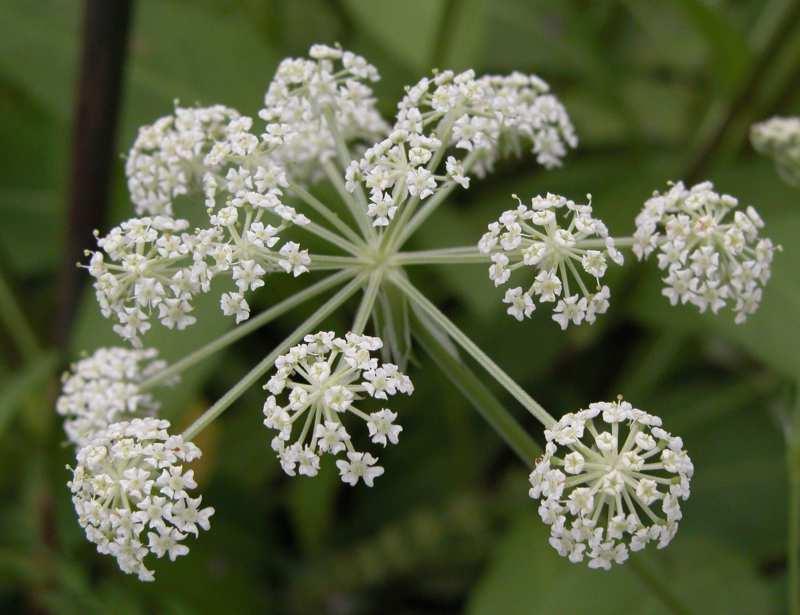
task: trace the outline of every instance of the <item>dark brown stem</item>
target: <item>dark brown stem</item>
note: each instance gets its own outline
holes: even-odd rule
[[[782,47],[791,39],[791,34],[800,19],[800,2],[795,1],[787,9],[775,31],[752,64],[749,74],[725,110],[721,120],[712,130],[707,138],[701,144],[687,168],[685,178],[690,184],[698,181],[706,172],[729,129],[750,104],[762,79]]]
[[[80,72],[73,115],[73,135],[67,224],[63,261],[58,281],[57,310],[53,334],[54,342],[60,346],[68,339],[70,326],[74,317],[83,278],[75,264],[83,258],[83,250],[92,244],[92,230],[100,226],[108,207],[110,180],[116,156],[116,132],[122,82],[127,50],[133,0],[86,0],[84,7],[83,40],[80,62]]]

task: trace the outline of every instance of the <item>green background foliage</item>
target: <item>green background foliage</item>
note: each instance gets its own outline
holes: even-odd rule
[[[496,174],[453,197],[413,240],[417,249],[472,244],[516,192],[524,198],[551,190],[578,200],[591,192],[597,213],[617,236],[631,234],[633,217],[647,196],[670,180],[698,175],[761,209],[771,238],[783,244],[761,311],[744,326],[666,304],[654,264],[629,264],[611,280],[615,296],[611,311],[594,326],[561,331],[543,313],[522,325],[505,316],[483,266],[443,266],[411,271],[412,279],[541,403],[556,415],[617,393],[664,418],[668,429],[683,436],[697,469],[681,530],[670,549],[635,555],[640,575],[628,565],[607,574],[572,565],[554,553],[527,493],[526,469],[417,346],[410,370],[418,390],[411,399],[396,402],[404,428],[401,444],[381,456],[387,471],[373,489],[344,487],[329,463],[315,480],[283,476],[261,425],[262,391],[251,390],[198,440],[205,453],[197,470],[205,500],[216,507],[212,530],[191,545],[191,555],[157,569],[157,583],[145,585],[118,572],[112,559],[95,554],[75,521],[65,485],[71,455],[52,407],[61,367],[84,351],[118,342],[86,291],[67,347],[50,348],[48,342],[64,236],[72,110],[80,44],[81,4],[68,0],[0,0],[0,49],[0,272],[5,281],[0,329],[0,608],[1,612],[94,613],[503,613],[669,613],[642,578],[660,577],[694,613],[780,614],[786,607],[786,477],[782,425],[800,369],[800,255],[793,244],[800,231],[800,194],[780,182],[770,162],[755,156],[746,142],[749,123],[776,113],[797,114],[800,109],[800,27],[773,45],[794,3],[788,0],[563,1],[527,0],[303,0],[141,0],[136,7],[118,139],[120,153],[131,144],[138,126],[170,112],[174,103],[224,103],[254,116],[279,59],[304,53],[311,42],[339,42],[375,63],[384,77],[375,87],[385,116],[390,117],[403,89],[434,66],[483,72],[533,71],[548,80],[573,117],[582,144],[559,171],[545,172],[528,157],[501,165]],[[273,347],[309,311],[307,305],[192,370],[164,398],[166,415],[185,426]],[[199,324],[182,333],[156,333],[149,339],[169,360],[180,357],[229,328],[210,294],[196,306]],[[116,164],[108,226],[130,215],[121,162]],[[275,276],[254,302],[261,308],[309,283]],[[535,438],[542,440],[538,425],[491,383],[491,388]],[[326,324],[341,331],[349,325],[352,305]]]

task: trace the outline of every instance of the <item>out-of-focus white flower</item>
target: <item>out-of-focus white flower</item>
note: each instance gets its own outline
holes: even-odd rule
[[[93,355],[76,362],[63,376],[62,392],[56,402],[56,411],[65,418],[64,429],[70,441],[79,446],[86,444],[96,433],[105,429],[111,424],[134,417],[150,416],[157,412],[159,405],[150,393],[140,389],[141,382],[163,370],[167,366],[165,361],[156,359],[158,352],[154,349],[135,350],[115,347],[97,349]]]
[[[530,475],[530,497],[540,500],[539,515],[551,529],[550,544],[563,556],[575,563],[587,560],[589,567],[609,570],[614,563],[620,564],[628,559],[630,551],[637,551],[655,541],[660,549],[666,547],[675,535],[682,517],[679,502],[689,497],[693,465],[683,446],[682,438],[673,436],[661,428],[661,419],[632,407],[628,402],[621,401],[592,403],[589,408],[565,415],[545,433],[547,448]]]
[[[284,190],[289,186],[288,174],[271,153],[272,146],[251,132],[252,119],[220,105],[204,108],[176,108],[175,113],[142,128],[125,165],[131,194],[137,213],[154,215],[126,221],[97,242],[112,262],[106,263],[101,252],[94,253],[89,267],[104,316],[115,315],[119,323],[115,329],[120,335],[138,345],[140,335],[150,327],[149,316],[155,310],[161,323],[168,327],[182,329],[194,323],[191,301],[195,294],[208,291],[212,279],[223,272],[230,275],[239,292],[225,294],[220,303],[224,313],[241,321],[250,314],[244,294],[265,285],[264,276],[273,271],[287,271],[296,276],[309,270],[310,256],[293,241],[280,246],[281,234],[292,225],[307,225],[310,219],[283,203]],[[205,203],[209,222],[187,233],[188,221],[172,219],[175,198],[193,192]]]
[[[180,437],[168,435],[169,421],[145,418],[113,424],[95,435],[77,454],[77,464],[68,483],[79,522],[88,540],[95,544],[99,553],[113,555],[122,571],[137,575],[141,581],[154,581],[154,572],[146,567],[145,558],[150,554],[172,560],[189,552],[189,548],[183,543],[189,534],[198,535],[200,529],[208,530],[214,509],[210,507],[201,508],[202,497],[192,497],[191,490],[196,487],[193,472],[183,466],[202,455],[198,447]]]
[[[774,117],[770,119],[752,126],[750,135],[752,144],[757,151],[774,159],[779,173],[784,180],[791,184],[800,186],[800,117]]]
[[[569,148],[577,145],[574,129],[561,103],[548,92],[548,86],[537,77],[516,73],[506,76],[491,75],[479,78],[471,70],[458,74],[449,71],[435,72],[433,78],[425,78],[409,89],[399,105],[394,127],[388,137],[367,149],[360,160],[352,162],[346,172],[346,185],[351,191],[362,183],[370,195],[369,215],[377,227],[386,226],[408,198],[426,200],[449,181],[468,189],[470,180],[466,172],[474,172],[482,177],[499,157],[529,149],[535,153],[538,162],[547,168],[558,166]],[[465,171],[464,159],[471,154],[471,167]]]
[[[659,268],[666,272],[664,293],[672,305],[694,303],[702,313],[708,309],[715,313],[729,304],[735,315],[735,321],[738,325],[758,309],[762,296],[762,286],[768,281],[774,252],[781,248],[759,234],[764,224],[754,207],[738,210],[738,200],[732,196],[714,192],[712,182],[704,182],[687,189],[681,181],[662,194],[657,192],[645,204],[636,221],[633,250],[641,261],[656,251]]]
[[[561,196],[549,194],[532,198],[530,208],[519,201],[517,209],[504,211],[498,220],[488,225],[488,232],[483,235],[478,244],[478,249],[492,258],[488,276],[498,286],[507,284],[513,272],[522,268],[533,269],[533,278],[527,287],[515,286],[506,291],[503,302],[508,305],[507,313],[520,321],[531,316],[536,308],[535,301],[556,303],[551,317],[565,330],[570,324],[593,323],[597,315],[605,313],[609,306],[610,290],[600,282],[606,273],[609,260],[621,265],[624,257],[617,249],[604,223],[593,216],[591,204],[577,204]]]
[[[397,443],[402,427],[395,422],[398,415],[385,407],[368,414],[360,408],[367,398],[385,400],[398,393],[410,394],[414,391],[410,378],[399,371],[396,365],[380,362],[370,354],[383,347],[380,338],[349,333],[343,338],[336,337],[334,332],[322,332],[304,337],[304,343],[293,347],[275,361],[276,371],[264,387],[271,393],[263,407],[265,426],[278,432],[271,443],[285,472],[292,476],[296,474],[314,476],[318,473],[321,455],[327,453],[334,456],[346,452],[346,459],[336,461],[343,482],[354,485],[361,479],[368,486],[385,471],[371,454],[356,451],[344,423],[345,416],[350,414],[365,422],[372,442],[384,446]],[[285,401],[279,402],[278,396],[283,396]]]
[[[285,167],[293,178],[304,182],[313,181],[323,176],[319,164],[320,160],[335,155],[336,148],[333,130],[337,131],[345,142],[371,142],[383,136],[388,127],[376,109],[372,89],[365,83],[378,81],[379,72],[362,57],[349,51],[323,45],[313,45],[309,52],[310,58],[287,58],[281,62],[264,98],[264,107],[258,114],[267,124],[261,140],[269,147],[271,156]],[[325,114],[330,114],[335,126],[330,126]]]

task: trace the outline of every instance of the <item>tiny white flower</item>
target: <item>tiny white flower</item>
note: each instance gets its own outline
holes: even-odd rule
[[[388,441],[393,444],[398,444],[399,435],[402,430],[402,426],[393,424],[398,414],[387,409],[383,409],[378,412],[374,412],[369,415],[370,420],[366,422],[372,442],[386,446]]]
[[[220,306],[224,315],[229,316],[235,316],[237,324],[249,318],[250,312],[248,303],[240,293],[231,292],[222,294],[220,301]]]
[[[380,476],[384,473],[384,468],[380,466],[375,465],[378,460],[368,453],[352,452],[347,453],[347,461],[341,460],[337,460],[336,465],[340,472],[342,481],[354,487],[360,478],[369,487],[373,486],[374,479]]]

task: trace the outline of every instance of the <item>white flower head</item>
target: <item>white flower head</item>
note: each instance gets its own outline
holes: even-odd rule
[[[378,70],[362,57],[349,51],[323,45],[315,45],[310,48],[309,58],[287,58],[281,62],[264,98],[264,106],[259,115],[267,124],[261,140],[269,149],[271,157],[283,165],[292,177],[304,182],[313,181],[325,175],[320,171],[319,161],[336,155],[335,141],[329,121],[333,120],[341,137],[349,142],[371,142],[385,135],[388,127],[377,110],[372,90],[367,83],[379,80]]]
[[[735,321],[738,325],[759,308],[763,287],[769,279],[774,252],[781,249],[760,234],[764,224],[754,207],[738,210],[738,200],[732,196],[715,192],[711,182],[704,182],[687,189],[681,181],[663,193],[656,193],[646,201],[636,220],[633,249],[640,261],[657,251],[658,267],[664,272],[662,293],[672,305],[692,303],[702,312],[708,310],[715,313],[727,306],[735,312]]]
[[[70,442],[79,446],[86,444],[98,432],[107,428],[110,424],[136,417],[153,416],[160,406],[149,392],[140,389],[140,383],[166,368],[166,362],[156,359],[158,352],[154,349],[141,350],[114,347],[97,349],[94,354],[75,363],[62,377],[62,392],[56,402],[56,411],[65,418],[64,428]]]
[[[635,408],[621,399],[614,402],[592,403],[587,409],[565,415],[545,433],[547,443],[545,453],[537,462],[530,476],[530,497],[540,500],[539,513],[543,521],[551,527],[550,544],[563,556],[575,563],[587,560],[590,568],[608,569],[627,560],[631,551],[642,550],[649,542],[656,542],[659,548],[665,548],[674,536],[682,515],[679,502],[688,498],[693,466],[681,440],[662,429],[660,419]]]
[[[208,530],[214,509],[210,507],[201,508],[202,497],[192,497],[191,492],[196,486],[193,471],[185,466],[202,454],[193,443],[168,434],[169,422],[151,417],[116,423],[96,435],[77,453],[77,463],[68,484],[79,523],[85,531],[87,539],[95,544],[99,553],[113,555],[123,573],[135,574],[143,581],[154,581],[154,572],[146,567],[145,558],[151,554],[159,558],[166,556],[172,561],[190,551],[184,543],[189,534],[198,535],[200,529]]]
[[[784,180],[793,185],[800,186],[800,117],[775,117],[752,126],[750,134],[752,144],[757,151],[772,158],[775,162],[779,173]]]
[[[383,468],[375,465],[377,459],[370,454],[356,451],[345,425],[347,416],[352,415],[366,423],[371,442],[384,446],[397,443],[402,427],[396,423],[397,414],[386,407],[368,413],[362,408],[369,399],[384,401],[399,393],[410,395],[413,391],[412,381],[393,364],[379,362],[372,354],[383,346],[379,338],[349,333],[343,338],[336,337],[333,332],[321,332],[304,337],[304,343],[293,347],[275,361],[276,371],[264,387],[271,393],[263,407],[264,425],[277,432],[272,444],[286,474],[317,475],[321,454],[339,455],[346,452],[347,461],[339,459],[337,463],[343,481],[354,486],[360,477],[370,487],[373,479],[383,473]]]
[[[252,191],[228,196],[228,204],[217,211],[210,209],[209,226],[187,233],[188,221],[161,216],[134,218],[123,222],[98,240],[99,251],[91,253],[87,269],[95,280],[94,289],[102,314],[118,321],[113,330],[137,347],[141,344],[141,336],[151,328],[151,317],[155,316],[163,325],[171,329],[183,330],[196,322],[192,302],[196,295],[209,292],[213,279],[227,276],[236,290],[222,295],[220,305],[224,315],[235,316],[237,323],[249,317],[249,309],[243,294],[264,286],[266,276],[275,272],[289,273],[295,277],[309,271],[310,255],[295,242],[288,241],[278,247],[281,233],[294,224],[307,224],[309,220],[278,200],[266,207],[259,199],[262,195]]]
[[[140,128],[136,139],[128,154],[125,167],[130,195],[138,215],[173,215],[173,203],[176,198],[199,190],[204,173],[216,169],[204,166],[204,160],[217,141],[224,140],[228,135],[241,141],[248,141],[240,136],[250,127],[251,119],[242,116],[235,110],[221,105],[183,108],[176,105],[174,114],[160,118],[152,124]],[[249,146],[242,143],[242,147],[253,147],[252,138]]]
[[[100,250],[92,253],[87,269],[93,278],[96,297],[103,315],[108,318],[113,316],[117,323],[113,328],[121,337],[128,340],[136,346],[140,346],[140,336],[151,328],[150,317],[154,314],[166,327],[183,329],[195,322],[191,300],[193,295],[201,291],[208,283],[209,277],[205,270],[192,266],[189,238],[185,232],[189,225],[186,220],[172,219],[165,216],[145,217],[126,220],[97,241]]]
[[[406,90],[406,95],[399,104],[394,126],[388,136],[367,149],[360,160],[352,162],[346,172],[346,187],[353,192],[359,184],[372,196],[367,213],[376,227],[387,226],[397,211],[402,209],[410,199],[425,200],[444,188],[457,184],[466,189],[470,184],[469,172],[484,176],[498,158],[529,149],[535,154],[538,162],[547,168],[557,167],[569,148],[578,145],[573,128],[564,109],[555,97],[549,94],[547,85],[537,77],[517,73],[507,76],[491,75],[477,78],[471,69],[458,74],[448,71],[435,72],[432,78],[424,78]]]
[[[592,216],[591,204],[580,205],[561,196],[550,194],[532,198],[530,207],[519,202],[518,208],[503,212],[499,219],[488,225],[488,230],[480,239],[477,249],[491,257],[492,264],[489,268],[489,276],[496,286],[507,284],[517,269],[531,269],[532,275],[527,287],[517,286],[508,289],[502,302],[509,305],[508,314],[519,320],[531,317],[538,303],[555,303],[552,318],[565,330],[570,324],[593,323],[597,315],[605,313],[609,306],[610,290],[600,282],[606,274],[609,263],[622,264],[623,259],[602,221]]]

